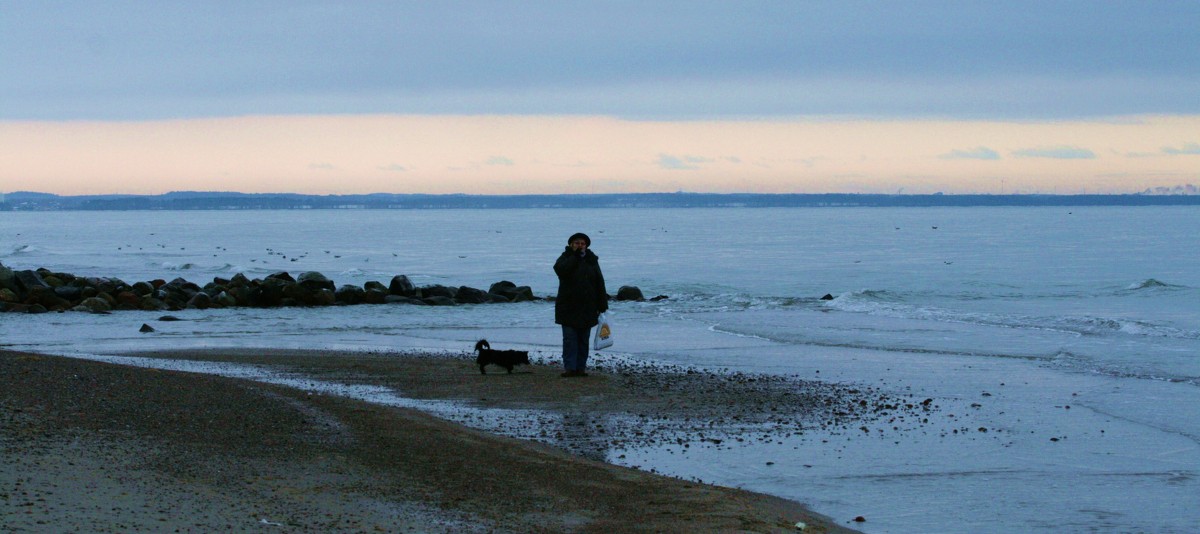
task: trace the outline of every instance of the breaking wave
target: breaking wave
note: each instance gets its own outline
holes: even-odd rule
[[[1078,315],[1047,316],[963,311],[931,306],[923,306],[906,303],[900,294],[885,290],[862,290],[843,294],[829,301],[824,302],[824,306],[839,311],[902,319],[970,324],[992,327],[1061,332],[1081,336],[1099,336],[1121,334],[1133,336],[1187,339],[1200,339],[1200,331],[1183,329],[1147,321]]]
[[[12,247],[9,253],[4,256],[15,256],[33,253],[40,251],[36,246],[28,244],[20,244]]]

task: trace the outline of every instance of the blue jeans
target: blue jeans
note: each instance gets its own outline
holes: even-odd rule
[[[563,337],[563,363],[566,371],[577,371],[582,372],[586,371],[586,366],[588,355],[589,346],[590,328],[576,328],[562,325]]]

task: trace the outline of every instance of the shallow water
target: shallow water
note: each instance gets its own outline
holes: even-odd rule
[[[613,303],[617,346],[597,359],[617,357],[827,380],[938,399],[946,416],[916,428],[819,434],[717,447],[703,444],[605,452],[609,461],[794,498],[838,520],[867,517],[854,527],[870,532],[1128,531],[1187,532],[1200,520],[1200,235],[1200,208],[1070,208],[519,210],[0,213],[0,262],[15,269],[36,268],[136,280],[182,277],[199,283],[243,271],[253,279],[278,270],[323,272],[340,285],[406,274],[419,284],[487,286],[504,278],[548,296],[556,289],[550,265],[572,231],[589,232],[611,288],[636,284],[648,295],[669,295],[662,302]],[[174,313],[185,321],[157,322],[160,313],[0,315],[0,346],[58,353],[101,353],[187,347],[256,347],[466,351],[482,336],[498,347],[527,349],[552,362],[560,339],[548,302],[457,307],[365,306],[312,309],[192,310]],[[143,322],[158,329],[150,335],[137,332]]]

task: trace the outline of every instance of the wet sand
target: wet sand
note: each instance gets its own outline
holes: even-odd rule
[[[597,461],[596,447],[655,443],[706,432],[714,442],[730,438],[749,423],[789,432],[809,425],[851,425],[856,413],[896,400],[814,382],[666,368],[609,365],[583,378],[562,379],[554,366],[519,367],[511,376],[496,368],[481,376],[468,355],[371,353],[240,349],[138,354],[144,356],[267,365],[322,380],[388,386],[411,398],[453,400],[469,406],[535,409],[550,414],[620,414],[631,421],[654,421],[655,432],[640,431],[638,425],[602,429],[582,442],[552,433],[536,441],[509,438],[469,428],[421,412],[233,378],[123,366],[35,354],[0,351],[0,524],[15,531],[200,532],[218,529],[238,531],[593,532],[796,532],[798,521],[807,524],[806,532],[842,532],[842,523],[814,514],[795,501],[668,477]]]

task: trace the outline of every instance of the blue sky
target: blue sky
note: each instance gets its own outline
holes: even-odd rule
[[[0,120],[132,120],[272,114],[584,114],[639,119],[691,119],[796,116],[914,117],[989,119],[1051,119],[1143,114],[1196,114],[1200,105],[1200,1],[920,1],[898,2],[811,1],[409,2],[202,1],[196,2],[1,1],[0,19]]]

